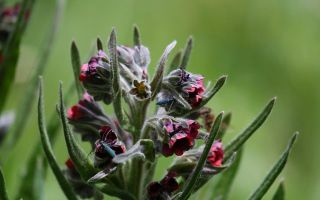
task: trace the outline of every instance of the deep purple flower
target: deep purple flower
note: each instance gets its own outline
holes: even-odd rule
[[[179,189],[179,185],[176,179],[175,180],[176,175],[177,174],[173,172],[169,172],[160,182],[150,182],[147,188],[148,194],[149,199],[162,199],[160,198],[163,193],[167,193],[169,195],[173,192]]]
[[[101,50],[99,50],[97,54],[90,59],[89,62],[82,65],[80,74],[79,78],[90,95],[92,95],[96,101],[102,100],[107,104],[111,103],[112,101],[112,73],[110,64],[109,59],[105,52]]]
[[[163,123],[166,133],[165,133],[168,140],[163,142],[162,148],[162,152],[164,156],[170,156],[174,154],[180,156],[186,151],[190,149],[194,146],[194,141],[196,138],[198,134],[198,130],[200,126],[196,121],[190,120],[180,121],[176,122],[171,120],[165,120],[165,122]]]

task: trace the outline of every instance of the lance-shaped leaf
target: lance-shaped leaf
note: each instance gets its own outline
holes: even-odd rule
[[[154,144],[152,140],[146,139],[141,139],[133,146],[127,151],[125,153],[119,154],[114,157],[112,161],[115,163],[119,163],[118,164],[127,162],[127,161],[137,157],[148,160],[148,161],[153,162],[155,159],[155,155]]]
[[[93,176],[97,171],[94,168],[92,164],[89,160],[86,154],[76,140],[76,139],[69,126],[66,115],[65,110],[65,108],[63,100],[62,83],[60,81],[59,94],[60,101],[59,104],[60,116],[62,123],[63,130],[64,132],[65,140],[70,157],[73,162],[75,166],[75,167],[81,176],[83,178],[86,180]]]
[[[252,123],[250,123],[248,127],[226,146],[225,151],[225,160],[226,160],[231,156],[232,152],[234,152],[240,149],[241,147],[252,135],[265,121],[271,112],[272,109],[276,100],[276,98],[272,98],[271,100],[262,111],[256,118]]]
[[[175,88],[174,88],[168,83],[164,83],[163,82],[162,87],[170,91],[171,94],[175,101],[176,101],[180,104],[187,110],[191,110],[192,108],[190,104],[177,92]]]
[[[4,200],[8,200],[8,197],[6,187],[5,181],[2,170],[0,167],[0,199]]]
[[[134,45],[139,47],[140,45],[141,47],[141,43],[140,32],[137,26],[135,24],[134,28],[133,33],[134,31],[133,38]]]
[[[97,49],[99,50],[103,50],[103,43],[99,37],[97,39]]]
[[[283,153],[280,158],[277,162],[269,172],[265,178],[259,186],[253,193],[250,197],[249,200],[258,200],[262,199],[262,198],[269,189],[277,177],[281,172],[285,166],[292,148],[297,138],[298,134],[296,131],[292,137],[286,149]]]
[[[64,176],[61,170],[60,169],[55,157],[51,146],[46,128],[44,114],[43,89],[42,82],[42,78],[40,78],[39,92],[38,109],[38,123],[42,145],[45,154],[47,158],[49,164],[61,188],[66,196],[69,200],[76,200],[77,198],[71,187]]]
[[[188,64],[192,49],[193,45],[193,38],[190,36],[188,39],[186,46],[184,50],[181,62],[180,68],[185,69],[186,69],[186,68]]]
[[[122,94],[121,93],[120,76],[118,68],[119,67],[117,50],[116,47],[117,43],[116,38],[116,34],[115,29],[112,29],[112,31],[110,35],[108,46],[110,55],[111,66],[112,70],[112,76],[113,82],[112,80],[113,90],[114,99],[113,103],[114,111],[118,119],[121,125],[122,124],[124,123],[124,117],[121,102],[121,98]]]
[[[40,51],[39,60],[36,66],[29,83],[28,82],[27,87],[22,99],[19,103],[19,106],[17,110],[18,114],[16,120],[9,136],[5,142],[4,147],[4,151],[5,151],[13,147],[19,140],[24,132],[25,126],[28,122],[29,116],[33,107],[33,103],[36,99],[36,92],[38,84],[38,79],[39,75],[43,74],[44,71],[47,65],[48,59],[50,55],[52,48],[54,42],[56,37],[63,12],[64,0],[57,0],[55,10],[52,26],[51,26],[46,39]]]
[[[284,200],[285,198],[285,194],[284,181],[282,180],[279,185],[272,199],[273,200]]]
[[[182,57],[182,50],[179,50],[175,55],[171,62],[169,66],[166,74],[168,74],[172,71],[178,68],[180,65]]]
[[[179,200],[183,200],[188,199],[191,194],[200,175],[202,171],[204,165],[206,161],[211,147],[216,137],[221,124],[222,119],[223,115],[223,112],[221,112],[217,117],[211,129],[211,131],[208,140],[207,140],[203,151],[196,166],[194,170],[190,176],[187,180],[183,188],[183,190]]]
[[[3,60],[0,64],[0,89],[1,93],[0,104],[0,114],[6,102],[7,95],[12,84],[13,83],[19,55],[20,51],[19,47],[20,45],[21,39],[27,24],[27,18],[25,17],[28,12],[32,13],[31,11],[34,4],[34,0],[24,0],[21,5],[17,21],[14,26],[13,30],[3,48],[3,55],[2,53]]]
[[[231,112],[227,113],[224,117],[222,121],[222,124],[217,136],[217,139],[222,139],[224,136],[227,130],[230,125],[231,120],[232,116]]]
[[[214,199],[227,200],[230,192],[231,187],[237,173],[240,166],[243,151],[242,149],[237,153],[237,157],[235,159],[234,163],[221,174],[217,177],[216,178],[214,184],[211,184],[210,187],[209,191],[210,193],[210,198],[208,199]],[[212,193],[212,188],[214,188],[213,192]]]
[[[81,64],[79,51],[77,46],[75,42],[74,40],[71,45],[71,60],[74,74],[74,78],[77,91],[79,101],[81,99],[84,92],[84,89],[79,80]]]
[[[150,84],[152,93],[151,96],[152,100],[156,96],[161,87],[165,65],[169,54],[175,46],[176,45],[176,41],[174,41],[168,45],[164,51],[164,52],[161,57],[156,69],[154,76]]]
[[[102,180],[117,169],[117,167],[112,167],[114,168],[108,168],[99,172],[89,179],[88,180],[87,182],[90,183],[94,183],[98,182]]]
[[[22,198],[26,200],[32,200],[43,199],[43,195],[41,194],[43,189],[43,183],[46,177],[48,165],[47,161],[44,154],[43,155],[41,141],[40,139],[34,147],[32,152],[27,162],[26,168],[24,173],[21,178],[21,180],[28,180],[28,185],[22,182],[17,190],[17,195],[15,199],[20,199]],[[59,118],[56,112],[51,114],[49,119],[49,123],[47,127],[47,132],[51,133],[49,134],[49,141],[53,147],[58,135],[60,126]],[[75,90],[75,85],[76,84],[72,83],[67,90],[67,94],[72,95]],[[65,97],[65,102],[71,98]]]

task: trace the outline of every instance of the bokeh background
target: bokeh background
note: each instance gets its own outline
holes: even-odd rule
[[[143,43],[150,48],[152,60],[149,70],[152,72],[165,46],[175,38],[178,42],[176,50],[184,47],[188,35],[194,36],[195,44],[189,66],[190,71],[203,74],[206,80],[214,80],[224,74],[228,75],[228,82],[209,105],[216,111],[233,111],[232,127],[227,134],[226,140],[235,136],[256,116],[273,95],[278,97],[276,105],[269,119],[246,144],[245,151],[240,170],[232,189],[231,199],[246,199],[263,178],[284,149],[290,136],[297,130],[301,133],[287,165],[281,176],[285,178],[285,182],[287,199],[294,200],[307,199],[315,200],[320,198],[320,159],[319,155],[320,127],[319,123],[320,103],[319,83],[320,73],[320,1],[314,0],[199,0],[195,1],[189,0],[92,0],[88,1],[66,0],[63,19],[44,75],[46,104],[48,116],[54,110],[57,99],[58,80],[63,80],[67,84],[73,80],[70,56],[70,43],[74,39],[79,46],[83,63],[87,60],[91,47],[98,35],[105,41],[112,26],[117,28],[119,43],[132,45],[132,27],[134,23],[140,27]],[[38,59],[44,39],[48,33],[56,2],[52,0],[41,1],[37,0],[21,49],[21,53],[16,81],[7,105],[8,109],[15,107],[23,97],[27,82]],[[26,161],[38,139],[39,134],[37,129],[35,108],[28,121],[28,129],[19,140],[17,148],[13,149],[4,167],[10,195],[14,197]],[[65,199],[50,170],[45,187],[46,200]],[[61,136],[55,147],[57,157],[62,166],[68,155]],[[162,162],[157,173],[158,179],[163,175],[167,162]],[[269,199],[281,179],[278,179],[265,199]]]

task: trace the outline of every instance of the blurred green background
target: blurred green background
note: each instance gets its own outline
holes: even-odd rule
[[[256,116],[272,96],[278,97],[274,111],[267,121],[246,144],[244,158],[238,175],[232,189],[231,199],[246,199],[263,178],[284,149],[291,134],[297,130],[301,133],[287,166],[281,176],[285,178],[287,199],[320,199],[320,172],[318,168],[320,161],[318,154],[320,147],[318,143],[320,139],[319,132],[320,95],[319,91],[320,67],[320,1],[314,0],[199,0],[195,1],[187,0],[92,0],[88,1],[68,0],[65,4],[63,20],[52,51],[44,77],[45,83],[45,97],[48,116],[54,110],[57,99],[58,80],[63,80],[67,84],[73,80],[69,49],[72,39],[76,41],[80,49],[83,62],[87,61],[88,54],[97,35],[106,40],[113,25],[117,29],[119,43],[132,45],[132,25],[136,24],[140,27],[143,43],[150,48],[152,60],[149,71],[153,72],[154,67],[166,45],[175,39],[179,42],[176,50],[183,47],[188,36],[193,35],[195,42],[189,70],[204,75],[206,80],[215,80],[219,75],[228,74],[228,82],[209,105],[216,111],[233,111],[232,127],[227,134],[227,140],[235,136]],[[15,107],[23,97],[23,93],[39,54],[44,39],[48,32],[52,19],[55,2],[51,0],[42,1],[38,0],[23,41],[16,82],[7,105],[8,109]],[[35,109],[28,122],[28,131],[20,138],[17,147],[9,154],[10,158],[5,164],[4,168],[10,195],[13,196],[19,183],[25,162],[37,140],[39,135],[37,127]],[[50,171],[45,187],[47,200],[65,199],[63,194]],[[58,159],[62,166],[67,157],[66,149],[61,136],[55,148]],[[156,177],[161,177],[168,163],[162,162]],[[269,199],[279,182],[279,178],[271,191],[265,199]]]

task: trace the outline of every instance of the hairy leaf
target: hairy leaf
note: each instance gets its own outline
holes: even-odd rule
[[[1,197],[0,199],[4,200],[8,200],[7,192],[6,190],[6,186],[2,170],[0,167],[0,197]]]
[[[61,188],[66,196],[69,200],[76,200],[77,198],[71,187],[60,169],[55,157],[51,146],[46,128],[44,115],[45,111],[44,110],[43,89],[42,78],[40,78],[39,92],[38,109],[38,124],[40,133],[40,137],[42,142],[42,146],[45,154],[47,158],[49,164]]]
[[[272,199],[273,200],[284,200],[285,198],[285,194],[284,181],[282,180],[279,185]]]
[[[294,133],[294,134],[289,142],[289,143],[286,149],[283,153],[280,158],[277,162],[269,172],[262,182],[249,198],[249,200],[260,200],[264,196],[271,186],[277,177],[281,172],[285,166],[289,155],[292,148],[297,138],[298,134],[299,133]]]
[[[184,50],[180,66],[180,68],[185,69],[186,69],[187,66],[189,61],[191,52],[193,45],[193,40],[191,36],[188,39],[186,46]]]
[[[256,118],[252,123],[250,123],[248,127],[227,145],[225,149],[225,160],[227,160],[231,155],[234,152],[241,148],[241,147],[252,135],[265,121],[271,112],[272,109],[276,100],[276,98],[272,98],[271,100],[262,111]]]
[[[84,89],[79,79],[80,73],[81,64],[79,51],[77,46],[74,40],[71,45],[71,58],[74,75],[74,78],[77,91],[79,101],[81,99],[84,92]]]

